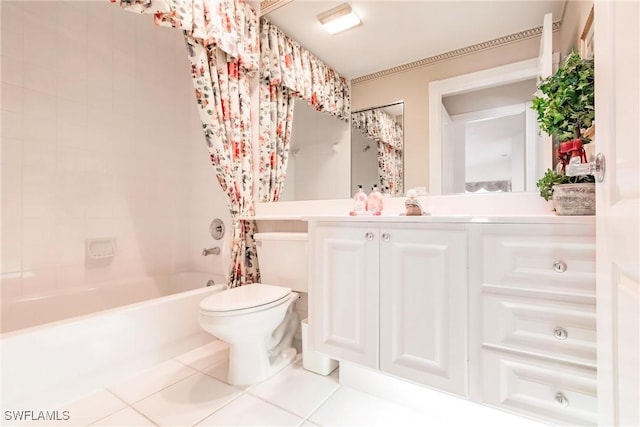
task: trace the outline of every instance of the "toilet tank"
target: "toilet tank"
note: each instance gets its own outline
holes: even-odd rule
[[[253,234],[256,241],[261,279],[261,283],[287,287],[295,291],[308,292],[307,248],[308,234],[301,232],[269,232]]]

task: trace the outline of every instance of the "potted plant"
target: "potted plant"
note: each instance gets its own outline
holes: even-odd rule
[[[553,200],[554,209],[558,215],[595,215],[595,186],[593,176],[589,175],[570,177],[561,172],[550,169],[548,169],[545,174],[536,184],[539,190],[541,197],[548,201]]]
[[[595,116],[594,101],[594,59],[583,59],[575,52],[571,52],[554,75],[540,81],[538,85],[539,93],[532,101],[532,107],[537,113],[540,129],[550,135],[556,137],[559,143],[556,150],[557,166],[555,171],[549,170],[537,183],[541,195],[546,200],[553,199],[556,212],[560,215],[595,215],[595,181],[593,176],[568,177],[564,172],[572,157],[579,157],[582,163],[587,162],[584,145],[591,142],[590,137]]]

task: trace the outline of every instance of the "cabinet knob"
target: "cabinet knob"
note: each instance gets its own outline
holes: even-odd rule
[[[371,241],[373,240],[374,236],[375,235],[371,232],[367,232],[365,235],[366,240]]]
[[[554,333],[554,337],[559,340],[565,340],[568,338],[568,334],[567,330],[561,327],[556,327],[553,332]]]
[[[564,407],[569,406],[569,400],[562,392],[556,394],[554,399],[557,404]]]
[[[383,233],[382,235],[382,239],[385,241],[389,241],[390,239],[390,234],[388,233]]]
[[[567,264],[563,261],[559,260],[555,260],[553,263],[553,267],[554,271],[558,273],[562,273],[566,271],[567,269]]]

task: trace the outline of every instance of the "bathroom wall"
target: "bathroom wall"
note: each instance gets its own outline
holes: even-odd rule
[[[41,294],[71,287],[100,284],[126,277],[156,275],[189,270],[223,272],[220,256],[201,257],[202,248],[215,245],[208,233],[209,220],[219,216],[229,223],[228,206],[210,164],[193,97],[189,66],[181,31],[154,26],[152,17],[125,12],[109,2],[1,1],[2,22],[1,75],[2,84],[1,169],[1,265],[3,297]],[[85,239],[99,237],[115,237],[118,251],[111,265],[91,266],[85,264]]]
[[[563,57],[572,50],[579,50],[579,44],[580,38],[590,12],[594,4],[593,0],[568,0],[564,11],[562,27],[559,36],[559,50]]]

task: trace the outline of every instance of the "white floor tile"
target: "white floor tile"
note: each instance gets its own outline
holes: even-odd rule
[[[143,372],[117,384],[107,387],[110,391],[128,403],[134,403],[179,381],[198,372],[192,368],[174,360],[170,360]]]
[[[127,407],[91,425],[93,426],[112,427],[133,427],[131,426],[139,427],[154,426],[157,425],[130,407]]]
[[[299,426],[303,419],[258,398],[245,394],[232,402],[198,424],[198,426]]]
[[[433,427],[440,426],[453,426],[442,421],[405,407],[355,390],[347,387],[340,387],[308,420],[319,425],[344,426],[348,425],[357,426],[425,426]]]
[[[86,426],[118,411],[127,406],[126,403],[119,399],[107,390],[103,390],[72,402],[63,406],[60,410],[68,411],[69,417],[69,421],[64,421],[56,422],[55,425],[76,426]]]
[[[202,371],[202,372],[219,380],[225,383],[228,383],[228,372],[229,364],[227,359],[210,366]],[[245,390],[251,386],[240,386],[236,385],[236,387],[240,389]]]
[[[336,390],[339,386],[337,379],[331,376],[322,376],[303,369],[302,363],[296,363],[284,369],[273,377],[249,389],[249,393],[275,405],[285,409],[301,417],[306,418]]]
[[[156,423],[162,426],[183,426],[192,425],[203,419],[235,398],[242,392],[238,389],[230,386],[201,373],[197,373],[144,399],[133,405],[134,408]]]
[[[194,350],[176,358],[179,361],[197,370],[203,371],[228,359],[228,344],[220,340],[216,340],[211,343]]]
[[[522,427],[543,427],[547,425],[540,422],[489,407],[469,402],[464,402],[448,412],[447,420],[454,425],[470,425],[474,424],[479,420],[483,420],[483,425],[489,425],[493,427],[511,427],[515,426]]]

